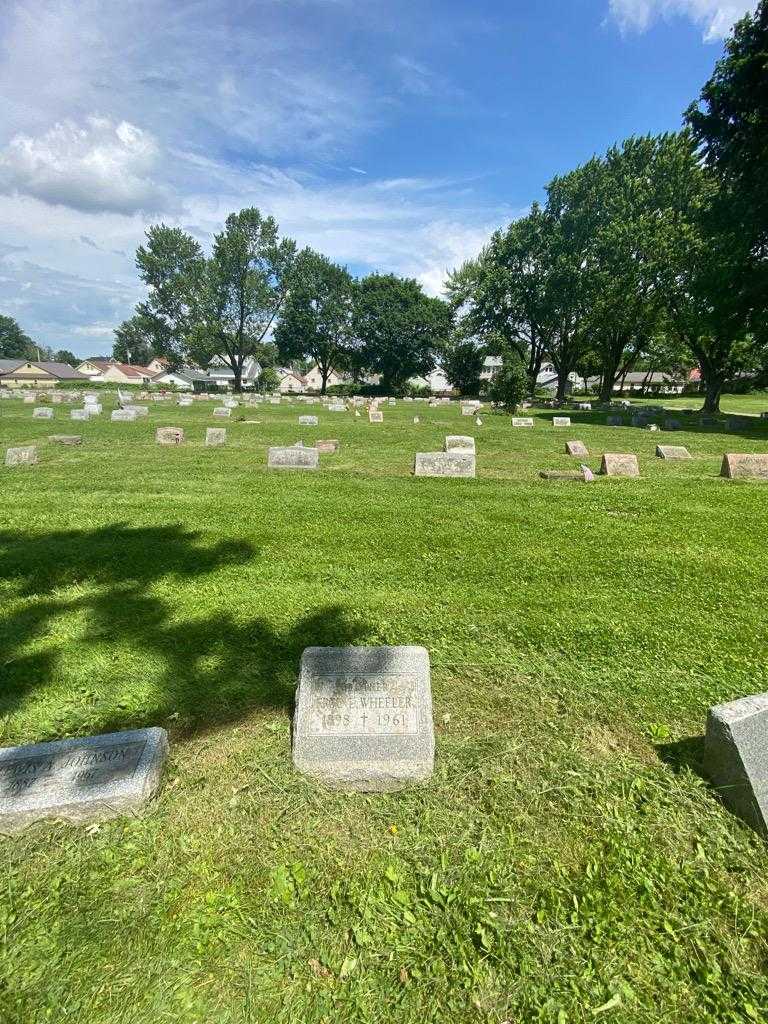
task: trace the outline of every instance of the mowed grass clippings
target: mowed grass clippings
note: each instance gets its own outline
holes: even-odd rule
[[[0,448],[38,443],[40,465],[0,471],[0,711],[4,746],[154,724],[168,728],[173,746],[162,792],[144,816],[84,828],[46,823],[2,842],[0,1020],[18,1024],[322,1022],[640,1022],[761,1021],[768,1015],[766,857],[765,845],[722,808],[701,776],[702,729],[708,705],[768,688],[765,648],[767,488],[718,478],[723,452],[768,452],[768,423],[726,433],[723,425],[664,433],[604,426],[604,413],[571,412],[571,428],[551,427],[552,411],[537,410],[532,431],[485,410],[481,427],[452,408],[398,402],[378,424],[301,405],[236,410],[225,425],[213,419],[210,406],[152,405],[148,419],[131,424],[98,420],[70,424],[67,406],[56,406],[54,421],[32,421],[30,405],[0,403]],[[301,651],[310,644],[424,644],[432,656],[437,744],[436,776],[424,787],[382,797],[328,792],[292,772],[289,720]],[[596,471],[603,451],[636,452],[643,479],[571,484],[538,480],[539,469],[574,467],[564,442],[584,440]],[[439,450],[447,433],[470,433],[478,439],[477,480],[417,480],[410,476],[414,452]],[[315,474],[267,471],[266,447],[332,437],[342,443]],[[656,443],[685,444],[694,458],[683,464],[655,459]],[[158,447],[153,432],[166,424],[186,430],[183,446]],[[227,426],[227,446],[205,449],[205,427]],[[727,411],[758,411],[759,397],[724,399]],[[48,444],[49,433],[82,433],[77,449]],[[317,429],[297,425],[303,411],[319,413]]]

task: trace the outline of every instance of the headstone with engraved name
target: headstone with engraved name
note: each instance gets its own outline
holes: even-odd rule
[[[703,766],[724,804],[764,838],[768,838],[768,694],[762,693],[712,707],[708,712],[704,749]]]
[[[137,418],[137,414],[133,410],[127,409],[118,409],[112,411],[110,418],[112,422],[135,422]]]
[[[462,451],[454,451],[445,452],[423,453],[417,453],[415,457],[414,475],[418,477],[444,477],[475,478],[476,472],[476,461],[475,452],[466,450]]]
[[[36,394],[32,393],[33,394],[24,395],[23,400],[23,404],[33,404],[37,399]]]
[[[16,447],[7,449],[5,459],[5,466],[10,467],[24,465],[34,465],[38,463],[37,446],[25,446],[23,447]]]
[[[89,411],[86,407],[81,409],[72,409],[70,412],[70,419],[74,421],[87,421],[89,418]]]
[[[346,411],[346,406],[342,403],[336,402],[332,402],[327,407],[327,411],[337,413],[342,413]]]
[[[369,414],[369,423],[383,423],[384,417],[382,411],[370,409]]]
[[[317,426],[319,422],[318,417],[313,415],[301,415],[298,419],[299,425],[308,426]]]
[[[319,470],[319,451],[315,448],[294,447],[270,447],[268,451],[268,467],[273,469],[304,470]]]
[[[566,452],[568,455],[582,457],[588,457],[589,453],[587,448],[581,440],[566,441]]]
[[[567,427],[571,425],[570,417],[554,416],[552,422],[554,427]]]
[[[332,454],[338,452],[340,445],[339,440],[335,439],[325,439],[321,440],[317,440],[314,446],[320,454]]]
[[[408,646],[386,647],[307,648],[303,654],[298,687],[293,732],[293,761],[299,771],[333,788],[371,792],[394,791],[430,778],[434,764],[434,743],[429,654],[423,647]]]
[[[512,427],[534,427],[534,422],[533,418],[523,417],[512,417]]]
[[[657,445],[656,450],[656,457],[666,460],[692,459],[690,453],[686,447],[681,446]]]
[[[220,446],[225,444],[227,433],[226,428],[206,428],[205,443],[206,446]]]
[[[33,418],[38,419],[49,419],[53,418],[53,409],[46,407],[36,407],[33,411]]]
[[[215,407],[213,410],[213,416],[219,418],[231,418],[231,409],[227,407]]]
[[[134,814],[157,792],[168,751],[167,733],[159,727],[89,737],[0,749],[0,833],[16,832],[41,819],[61,819],[73,822],[101,820],[125,814]]]
[[[634,454],[620,453],[605,453],[602,458],[601,470],[600,471],[602,475],[617,477],[640,477],[640,472],[637,458]]]
[[[157,428],[155,438],[157,444],[164,445],[178,445],[184,442],[184,433],[183,429],[170,426]]]
[[[768,454],[724,454],[721,470],[721,476],[731,479],[749,479],[768,480]]]
[[[474,453],[476,449],[474,437],[459,435],[450,435],[445,437],[444,448],[445,452],[466,451]]]

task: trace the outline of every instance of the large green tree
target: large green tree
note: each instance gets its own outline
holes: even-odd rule
[[[328,378],[333,370],[338,371],[347,367],[353,335],[352,322],[354,282],[347,270],[312,250],[304,250],[300,255],[292,284],[275,333],[275,340],[280,357],[288,364],[298,360],[308,360],[316,364],[321,375],[321,394],[326,394]]]
[[[296,245],[291,239],[279,239],[277,222],[271,217],[263,217],[257,209],[249,208],[228,217],[223,231],[215,236],[211,256],[206,259],[198,242],[180,229],[159,225],[147,231],[147,243],[137,251],[137,265],[149,292],[148,300],[137,308],[138,315],[144,319],[172,364],[188,360],[204,365],[216,356],[221,356],[233,371],[235,391],[241,391],[243,367],[247,358],[258,356],[285,300],[296,258]]]
[[[437,354],[443,349],[450,334],[452,323],[450,306],[445,301],[425,295],[418,281],[393,275],[371,274],[359,281],[355,289],[353,324],[356,343],[360,348],[355,358],[369,371],[380,374],[385,391],[402,391],[410,377],[428,373],[435,367]]]
[[[115,339],[113,345],[113,357],[120,362],[145,366],[158,354],[167,354],[171,347],[158,342],[154,333],[161,325],[157,320],[153,321],[149,317],[137,314],[118,326],[114,331]]]
[[[441,357],[441,366],[450,384],[458,390],[461,395],[477,395],[480,389],[481,377],[485,358],[489,350],[477,337],[462,337],[461,332],[457,330],[449,340]]]
[[[9,359],[21,359],[36,358],[36,349],[32,340],[22,329],[15,319],[9,316],[0,314],[0,358]]]

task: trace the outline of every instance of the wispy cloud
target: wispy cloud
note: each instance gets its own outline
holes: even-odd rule
[[[644,32],[657,20],[678,16],[687,18],[703,28],[703,37],[706,42],[714,42],[725,38],[734,24],[745,14],[755,9],[755,0],[670,0],[610,0],[609,7],[610,16],[618,25],[622,32]]]

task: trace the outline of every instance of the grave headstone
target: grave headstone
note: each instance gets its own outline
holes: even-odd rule
[[[82,437],[79,435],[50,435],[48,439],[52,443],[73,446],[82,444]]]
[[[708,713],[704,749],[704,767],[724,804],[764,838],[768,838],[768,694],[762,693],[712,707]]]
[[[32,404],[38,400],[36,394],[28,394],[23,396],[23,404]]]
[[[540,471],[539,476],[543,479],[551,481],[592,482],[595,476],[585,467],[578,470],[548,470]],[[584,469],[587,469],[586,475]]]
[[[566,452],[568,455],[582,457],[588,457],[589,453],[584,443],[578,440],[566,442]]]
[[[38,463],[37,449],[36,446],[22,446],[7,449],[5,457],[5,466],[10,467],[24,465],[33,465]]]
[[[571,423],[570,417],[554,416],[552,422],[554,427],[569,427]]]
[[[298,418],[299,425],[308,426],[318,426],[319,421],[317,416],[309,415],[303,415]]]
[[[346,407],[343,403],[335,402],[331,402],[327,408],[329,412],[342,413],[346,411]]]
[[[600,471],[602,475],[617,477],[640,477],[639,465],[637,458],[634,454],[618,453],[605,453],[602,458],[601,469]]]
[[[303,653],[297,694],[293,733],[293,759],[296,770],[333,788],[371,792],[395,791],[430,778],[434,765],[434,737],[429,654],[423,647],[402,646],[398,647],[376,647],[308,648]]]
[[[231,409],[227,407],[215,407],[212,411],[214,417],[221,418],[231,418]]]
[[[651,432],[659,432],[660,429],[658,425],[654,423],[651,423],[646,425],[646,429]]]
[[[38,419],[49,419],[53,418],[53,409],[46,407],[36,407],[33,411],[33,418]]]
[[[155,438],[157,444],[164,445],[178,445],[184,442],[184,433],[183,429],[170,426],[157,428]]]
[[[147,417],[149,413],[149,409],[147,406],[137,405],[124,405],[123,408],[134,412],[137,418],[142,417],[140,418]]]
[[[476,478],[476,459],[474,451],[454,451],[427,453],[417,453],[415,457],[414,470],[414,475],[418,477],[445,477]]]
[[[214,428],[210,427],[206,429],[205,442],[205,446],[220,446],[225,444],[227,433],[226,428]]]
[[[117,410],[113,410],[110,418],[112,422],[135,422],[137,418],[136,414],[133,410],[125,409],[119,409]]]
[[[691,455],[686,447],[680,446],[657,445],[656,450],[656,456],[662,459],[671,460],[690,459]]]
[[[319,469],[319,451],[315,448],[279,447],[270,447],[268,451],[268,467],[275,469],[315,470]]]
[[[134,814],[157,792],[168,751],[167,733],[159,727],[89,737],[0,749],[0,833],[16,832],[41,819],[61,819],[73,822],[102,820],[124,814]]]
[[[445,437],[444,448],[445,452],[464,451],[468,451],[474,453],[476,449],[474,437],[459,435],[450,435]]]
[[[592,402],[581,402],[577,404],[577,409],[585,411],[588,411],[592,409]]]
[[[369,418],[369,423],[383,423],[384,418],[383,416],[383,412],[375,410],[370,410],[368,418]]]
[[[70,412],[70,419],[74,421],[87,421],[89,418],[89,413],[88,409],[82,408],[84,409],[72,409]]]
[[[460,412],[462,416],[473,416],[475,413],[475,406],[470,404],[462,404],[460,408]]]
[[[768,480],[768,454],[724,454],[721,470],[721,476],[731,479],[749,479]]]
[[[521,417],[512,417],[512,427],[534,427],[534,422],[533,418]]]

